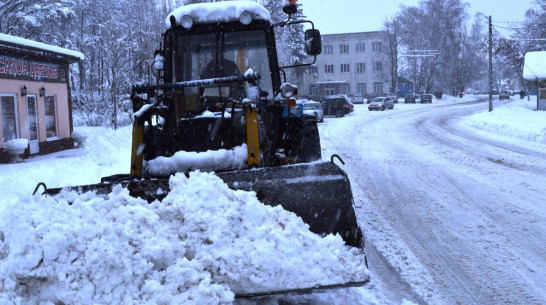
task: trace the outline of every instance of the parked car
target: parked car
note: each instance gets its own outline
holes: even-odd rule
[[[499,95],[499,100],[504,99],[509,99],[510,97],[510,93],[507,91],[501,91]]]
[[[383,111],[386,109],[393,109],[394,107],[394,102],[391,98],[387,97],[376,97],[369,103],[368,107],[369,111],[375,110],[379,110]]]
[[[308,101],[303,103],[303,115],[311,116],[316,118],[317,122],[323,122],[324,113],[321,104],[318,102],[312,101]]]
[[[324,113],[324,115],[334,115],[337,117],[342,117],[347,114],[353,111],[354,107],[345,96],[342,95],[338,96],[330,96],[325,98],[321,101],[321,105]]]
[[[398,95],[395,93],[390,93],[386,96],[390,98],[391,98],[391,99],[394,103],[398,103]]]
[[[363,95],[359,94],[355,94],[353,97],[353,104],[362,104],[364,103],[364,99]]]
[[[405,97],[404,103],[416,103],[417,96],[414,94],[407,94]]]
[[[432,103],[433,95],[431,94],[422,94],[421,96],[420,103]]]

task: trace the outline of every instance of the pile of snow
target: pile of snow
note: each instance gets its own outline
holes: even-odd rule
[[[346,246],[340,237],[331,235],[322,238],[310,232],[301,219],[279,207],[265,206],[256,199],[255,193],[231,190],[221,179],[211,173],[193,172],[189,178],[181,174],[170,177],[171,191],[163,201],[150,204],[143,200],[129,196],[128,191],[118,186],[105,199],[90,192],[82,195],[67,191],[55,197],[37,196],[21,197],[20,202],[8,204],[0,213],[0,304],[91,304],[222,304],[234,302],[234,293],[305,287],[364,280],[369,276],[364,264],[364,256],[361,250]]]
[[[536,96],[532,96],[529,100],[525,99],[522,100],[513,98],[510,102],[501,106],[494,107],[492,113],[486,110],[464,118],[460,123],[464,126],[471,127],[488,132],[541,143],[546,143],[546,111],[534,111],[536,108]]]
[[[27,138],[19,138],[18,139],[14,139],[10,140],[5,143],[5,148],[8,150],[17,150],[26,149],[29,143]]]

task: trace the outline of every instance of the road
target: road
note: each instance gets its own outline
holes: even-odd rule
[[[324,159],[337,152],[346,163],[343,167],[350,177],[358,218],[367,240],[366,247],[373,284],[381,292],[383,304],[396,304],[405,299],[420,304],[546,304],[546,281],[542,280],[546,272],[546,145],[478,133],[457,123],[464,116],[487,109],[487,100],[454,104],[434,103],[428,105],[396,104],[394,110],[379,112],[368,112],[365,104],[355,106],[355,112],[344,118],[326,118],[319,128]]]

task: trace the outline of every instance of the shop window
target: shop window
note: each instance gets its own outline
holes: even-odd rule
[[[47,95],[45,98],[45,105],[46,127],[46,132],[47,138],[53,138],[58,136],[57,124],[56,101],[55,95]]]
[[[18,137],[18,131],[17,118],[16,107],[15,96],[11,95],[2,95],[0,96],[2,123],[3,139],[5,143],[10,140]]]

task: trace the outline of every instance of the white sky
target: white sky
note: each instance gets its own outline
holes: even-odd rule
[[[304,14],[308,17],[323,34],[329,34],[368,31],[373,31],[381,29],[383,23],[387,18],[391,18],[400,11],[400,5],[411,6],[417,6],[420,1],[416,0],[298,0],[302,5]],[[505,27],[510,26],[504,22],[523,21],[526,10],[533,6],[534,0],[469,0],[465,2],[470,3],[470,8],[468,12],[471,18],[476,12],[481,12],[487,16],[491,15],[494,25]]]

